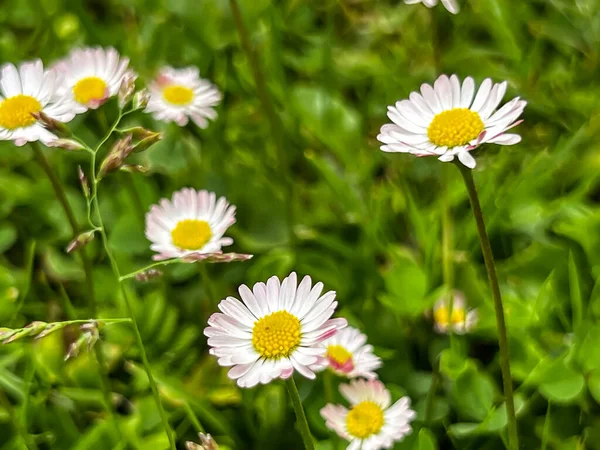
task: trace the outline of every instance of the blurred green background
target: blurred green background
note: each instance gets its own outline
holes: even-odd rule
[[[240,391],[208,353],[202,330],[220,298],[235,294],[238,284],[265,281],[270,275],[309,274],[337,293],[340,314],[366,333],[385,365],[378,373],[395,398],[409,394],[419,415],[412,435],[393,449],[503,449],[506,420],[502,401],[494,316],[475,226],[458,170],[434,159],[381,153],[376,138],[388,106],[443,73],[509,82],[507,99],[518,95],[529,101],[519,132],[524,142],[512,147],[485,147],[477,151],[475,175],[498,267],[506,307],[522,449],[600,449],[600,290],[595,281],[600,275],[600,177],[600,114],[600,3],[596,0],[460,0],[461,14],[452,17],[441,5],[432,10],[397,0],[239,0],[281,127],[273,131],[261,102],[227,0],[165,0],[107,1],[7,0],[0,4],[0,61],[16,62],[41,57],[47,65],[79,45],[113,46],[130,58],[143,86],[161,65],[195,66],[224,93],[218,119],[205,130],[156,123],[145,113],[129,117],[126,122],[165,132],[165,140],[136,158],[151,169],[147,174],[116,173],[103,181],[101,206],[112,246],[124,273],[148,264],[152,255],[142,229],[148,206],[184,186],[213,190],[238,206],[237,224],[227,233],[236,240],[232,250],[256,255],[250,262],[215,265],[182,265],[166,268],[164,277],[145,283],[128,283],[141,330],[178,445],[195,438],[199,422],[226,449],[302,449],[283,383]],[[0,347],[0,449],[27,449],[23,436],[31,434],[39,449],[97,450],[112,448],[164,449],[168,446],[129,325],[109,325],[101,332],[117,416],[127,442],[118,442],[104,408],[93,351],[63,363],[66,347],[78,337],[76,327],[36,341],[26,340]],[[0,143],[0,326],[17,328],[31,322],[90,318],[79,257],[63,253],[72,230],[30,148]],[[425,314],[445,289],[463,290],[470,305],[479,309],[480,321],[475,333],[453,339],[435,334]],[[126,317],[126,311],[98,239],[90,244],[100,317]],[[338,450],[347,446],[326,428],[317,411],[325,405],[323,380],[297,380],[319,450]],[[83,225],[86,206],[77,179],[77,165],[87,165],[87,155],[45,148]],[[91,144],[97,141],[117,112],[113,101],[96,113],[77,116],[72,129]],[[424,409],[434,367],[440,366],[431,425],[425,428]],[[444,252],[441,239],[444,227],[452,241]]]

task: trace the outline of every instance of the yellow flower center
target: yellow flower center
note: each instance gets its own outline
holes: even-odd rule
[[[184,86],[178,85],[173,85],[166,87],[163,91],[163,98],[169,103],[176,105],[185,105],[190,103],[193,99],[194,94],[192,89]]]
[[[327,357],[332,360],[337,364],[341,366],[345,365],[348,361],[352,359],[352,355],[347,349],[340,345],[329,345],[327,348]]]
[[[346,418],[346,426],[349,434],[360,439],[364,439],[380,431],[384,424],[384,416],[382,408],[374,402],[370,401],[364,401],[354,406],[349,412]]]
[[[484,129],[484,125],[478,113],[472,111],[466,108],[455,108],[453,109],[444,111],[436,115],[431,122],[428,128],[427,133],[430,141],[438,146],[446,146],[450,148],[466,144],[477,137]]]
[[[254,325],[252,332],[252,342],[255,350],[263,357],[271,359],[279,359],[285,357],[289,357],[296,348],[300,345],[301,339],[301,325],[298,318],[286,311],[277,311],[261,318]]]
[[[212,231],[208,223],[205,221],[193,219],[186,219],[179,222],[171,232],[172,240],[173,243],[176,247],[187,250],[198,250],[205,246],[210,240],[212,236]]]
[[[0,127],[11,130],[19,128],[23,128],[34,124],[37,120],[30,114],[40,112],[42,107],[38,100],[30,96],[20,94],[6,99],[0,103]]]
[[[74,99],[81,104],[87,105],[91,101],[100,101],[105,98],[107,85],[106,85],[105,81],[97,77],[87,77],[78,81],[73,88]]]
[[[442,326],[448,326],[450,322],[454,325],[459,325],[465,323],[466,319],[466,312],[464,308],[457,307],[454,304],[452,311],[451,318],[449,312],[449,308],[445,306],[440,307],[434,311],[434,319],[436,323]]]

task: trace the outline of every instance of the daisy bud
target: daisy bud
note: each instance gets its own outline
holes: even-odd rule
[[[146,167],[141,165],[133,165],[125,164],[120,167],[119,170],[126,172],[133,173],[144,173],[148,172],[149,168]]]
[[[139,126],[136,127],[130,128],[126,130],[124,130],[131,134],[132,134],[133,138],[139,140],[141,140],[148,137],[153,135],[157,133]]]
[[[80,183],[82,187],[82,190],[86,199],[90,197],[90,190],[87,178],[81,167],[82,166],[78,166],[78,174]]]
[[[78,151],[86,149],[84,146],[76,141],[71,139],[60,138],[49,142],[46,145],[49,147],[53,147],[60,148],[71,151]]]
[[[151,279],[156,278],[162,276],[163,273],[159,270],[155,269],[150,269],[148,270],[140,273],[135,276],[136,280],[144,282],[148,281]]]
[[[0,338],[4,344],[11,343],[22,338],[30,336],[34,336],[38,334],[44,330],[48,325],[46,322],[39,321],[35,321],[23,328],[15,330],[6,330],[2,332],[2,337]]]
[[[219,448],[217,444],[209,433],[205,435],[203,433],[199,433],[200,445],[190,441],[186,441],[186,450],[218,450]]]
[[[163,139],[164,137],[163,133],[153,133],[146,137],[141,140],[133,147],[133,151],[137,153],[146,150],[151,146]]]
[[[131,153],[134,149],[131,145],[132,135],[128,134],[116,142],[105,159],[102,163],[99,171],[98,180],[105,176],[105,175],[118,169],[122,166],[123,162]]]
[[[95,236],[94,235],[95,231],[91,230],[80,234],[74,239],[69,243],[65,250],[67,253],[71,253],[83,247],[93,240]]]
[[[145,89],[143,89],[137,92],[136,92],[133,98],[133,108],[134,110],[141,109],[145,108],[147,106],[150,96],[149,92]]]
[[[78,355],[80,351],[86,344],[88,351],[92,348],[99,339],[99,328],[98,324],[95,320],[91,320],[90,322],[83,324],[80,328],[82,332],[81,336],[74,342],[69,346],[69,349],[64,359],[67,360]]]
[[[124,76],[121,82],[118,93],[118,100],[119,108],[122,109],[132,100],[135,90],[135,81],[137,77],[132,71],[128,71]]]
[[[63,123],[57,120],[52,118],[42,111],[37,112],[32,112],[31,115],[44,127],[50,131],[57,134],[60,137],[66,137],[71,136],[71,132],[67,126]]]

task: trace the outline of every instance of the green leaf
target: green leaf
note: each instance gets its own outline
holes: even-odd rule
[[[7,250],[13,245],[16,240],[17,236],[17,231],[13,224],[8,223],[0,224],[0,253],[3,253]]]
[[[391,255],[392,263],[391,267],[385,275],[384,281],[386,286],[387,294],[382,295],[379,299],[382,304],[388,308],[402,315],[422,315],[427,307],[423,300],[427,290],[427,276],[423,270],[408,251],[403,249],[396,249]]]
[[[434,434],[427,428],[423,428],[419,431],[418,450],[438,450],[437,441]]]

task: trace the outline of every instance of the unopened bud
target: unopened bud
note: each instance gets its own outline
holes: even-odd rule
[[[71,136],[71,132],[67,126],[63,123],[57,120],[52,118],[46,114],[42,111],[31,113],[31,114],[43,127],[56,134],[60,137],[67,137]]]
[[[162,276],[163,273],[159,270],[155,269],[150,269],[143,272],[139,273],[135,276],[136,280],[145,282],[150,280],[151,279],[156,278]]]
[[[59,138],[52,141],[49,141],[46,145],[49,147],[53,147],[60,148],[71,151],[78,151],[86,149],[84,146],[75,140],[63,138]]]
[[[147,149],[151,146],[163,139],[164,137],[163,133],[154,133],[137,142],[134,146],[133,152],[141,152]]]
[[[74,342],[69,346],[69,349],[64,359],[67,360],[78,355],[81,349],[85,346],[87,346],[88,352],[92,348],[99,339],[99,329],[98,324],[95,320],[91,320],[90,322],[83,324],[80,328],[82,332],[81,336]]]
[[[146,167],[141,165],[134,165],[124,164],[118,169],[125,172],[134,173],[145,173],[149,171],[149,168]]]
[[[85,197],[88,198],[90,197],[90,190],[87,178],[81,167],[82,166],[78,166],[78,175],[81,186]]]
[[[141,109],[145,108],[147,106],[150,96],[150,95],[148,91],[149,90],[143,89],[137,92],[136,92],[133,98],[133,108],[134,110]]]
[[[74,239],[69,243],[65,250],[67,253],[71,253],[83,247],[93,240],[95,236],[94,235],[95,231],[91,230],[80,234]]]
[[[131,147],[132,135],[129,133],[115,143],[100,167],[98,175],[98,180],[105,176],[105,175],[118,169],[122,166],[123,162],[130,154],[133,150],[132,145]]]
[[[129,70],[123,77],[118,93],[118,98],[119,108],[122,109],[132,100],[135,90],[135,81],[137,77],[135,73]]]
[[[137,140],[141,140],[145,138],[153,135],[157,133],[156,132],[144,128],[140,126],[135,126],[137,127],[130,128],[126,130],[124,130],[128,133],[132,134],[133,138]]]
[[[193,442],[189,441],[186,442],[186,446],[187,450],[218,450],[219,448],[217,444],[214,440],[210,434],[203,435],[205,434],[199,432],[200,444],[197,444]]]

